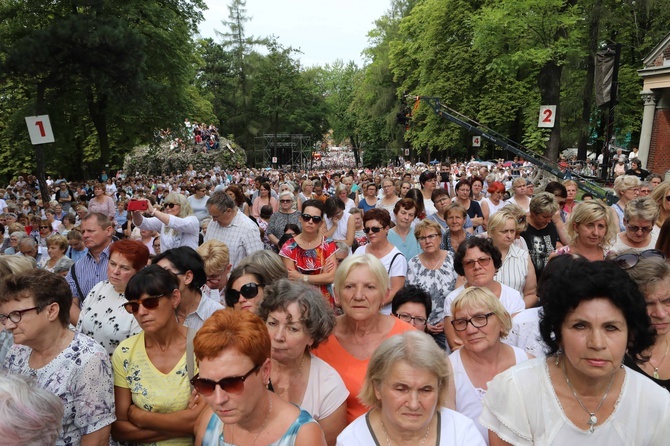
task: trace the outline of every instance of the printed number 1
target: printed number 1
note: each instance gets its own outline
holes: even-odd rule
[[[551,122],[551,118],[553,114],[552,110],[550,109],[546,109],[542,112],[545,116],[542,121],[543,122],[549,123]]]
[[[42,121],[36,121],[35,125],[39,127],[40,135],[41,137],[45,137],[46,136],[43,123]]]

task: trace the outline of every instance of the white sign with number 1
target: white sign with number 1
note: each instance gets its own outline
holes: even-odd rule
[[[30,136],[31,142],[33,145],[56,142],[54,136],[50,123],[48,114],[37,116],[25,117],[26,122]]]

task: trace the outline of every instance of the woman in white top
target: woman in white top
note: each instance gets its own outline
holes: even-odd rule
[[[622,364],[626,353],[640,362],[639,355],[654,343],[654,336],[647,313],[645,299],[631,278],[614,263],[603,261],[590,262],[577,257],[558,274],[554,275],[542,295],[544,310],[540,324],[542,338],[549,348],[550,356],[526,361],[498,375],[489,383],[480,422],[489,432],[490,446],[509,445],[627,445],[646,446],[666,444],[670,434],[670,394],[645,377]]]
[[[393,213],[395,205],[400,199],[397,195],[395,185],[392,179],[387,178],[382,181],[382,188],[383,194],[380,200],[377,201],[376,208],[382,208],[387,210],[391,216],[392,219],[395,223],[395,219]]]
[[[487,221],[493,214],[504,207],[505,203],[502,199],[503,194],[505,190],[504,185],[500,182],[495,181],[489,184],[488,190],[489,196],[482,199],[482,210]]]
[[[311,350],[327,339],[335,325],[335,314],[317,288],[307,284],[286,279],[281,279],[272,286],[266,287],[263,299],[258,310],[259,315],[265,322],[272,342],[271,358],[272,366],[270,378],[271,386],[278,397],[307,411],[320,425],[325,434],[327,445],[334,446],[337,435],[346,427],[346,402],[349,392],[338,372],[321,359],[311,354]]]
[[[335,192],[335,196],[341,199],[345,205],[345,212],[348,213],[350,209],[356,207],[356,205],[353,199],[349,198],[346,185],[341,184],[337,186]]]
[[[335,241],[342,241],[350,247],[354,244],[356,230],[355,225],[355,220],[350,218],[351,214],[345,211],[345,204],[340,198],[330,197],[325,201],[326,229],[323,235]]]
[[[487,233],[496,248],[500,251],[502,258],[502,266],[496,271],[495,280],[516,290],[522,294],[527,309],[536,305],[537,301],[536,288],[537,282],[534,268],[528,252],[514,245],[517,233],[517,220],[514,214],[504,209],[492,215],[489,221]]]
[[[355,251],[354,255],[370,254],[380,260],[390,277],[390,291],[384,296],[384,300],[382,303],[381,312],[387,315],[391,313],[391,303],[397,291],[404,286],[407,273],[407,260],[399,250],[393,244],[388,241],[389,228],[391,221],[389,213],[383,209],[371,209],[365,213],[363,218],[364,230],[368,239],[368,244],[361,246]]]
[[[490,240],[478,237],[472,237],[461,243],[454,258],[454,268],[457,274],[465,277],[466,283],[456,289],[447,296],[445,303],[445,321],[444,325],[447,341],[452,351],[461,346],[462,342],[450,323],[452,319],[451,304],[461,293],[465,289],[473,286],[489,289],[499,300],[508,313],[514,316],[525,308],[524,302],[519,292],[507,286],[496,281],[494,277],[497,269],[501,268],[502,262],[500,251],[494,246]]]
[[[488,430],[479,424],[478,419],[482,409],[482,400],[487,390],[487,384],[499,373],[519,363],[529,359],[529,355],[521,349],[502,343],[501,338],[506,337],[512,325],[511,317],[494,294],[486,288],[470,287],[462,292],[451,305],[452,320],[451,325],[463,341],[463,346],[448,356],[453,370],[450,380],[455,390],[456,411],[471,418],[488,444]]]
[[[515,204],[523,209],[527,214],[530,209],[530,198],[526,194],[526,178],[518,178],[513,181],[512,185],[514,192],[514,196],[505,202]]]
[[[161,252],[181,246],[186,246],[197,250],[199,238],[199,223],[197,218],[193,213],[187,200],[183,195],[175,193],[170,193],[166,198],[163,204],[165,209],[162,211],[155,209],[149,200],[144,200],[147,204],[147,208],[146,213],[152,216],[149,218],[144,218],[141,211],[133,211],[133,221],[135,225],[141,229],[146,229],[156,231],[160,231]]]

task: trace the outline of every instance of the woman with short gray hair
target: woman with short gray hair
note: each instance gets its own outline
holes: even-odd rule
[[[310,413],[319,424],[324,432],[328,445],[334,445],[336,437],[346,427],[346,400],[349,393],[339,374],[332,367],[322,360],[312,355],[310,351],[328,338],[335,325],[334,313],[317,288],[307,284],[283,279],[266,288],[264,298],[257,313],[265,322],[270,335],[272,347],[271,354],[272,368],[270,381],[275,393],[281,398],[298,406]]]
[[[393,438],[398,445],[398,440],[403,439],[403,444],[428,445],[463,445],[484,446],[485,442],[470,419],[445,406],[450,373],[450,367],[442,351],[429,335],[416,330],[387,338],[372,354],[359,398],[371,410],[357,418],[339,435],[337,444],[342,446],[359,445],[390,445]]]
[[[0,375],[0,436],[3,444],[10,444],[16,446],[51,446],[55,444],[58,438],[64,413],[63,403],[58,396],[36,384],[33,379],[23,375],[13,374]]]
[[[659,214],[659,207],[651,197],[640,197],[628,202],[625,208],[623,221],[625,230],[617,235],[616,239],[612,247],[612,252],[619,253],[629,249],[633,249],[637,251],[642,251],[654,248],[659,231],[658,227],[655,224]]]
[[[295,195],[291,192],[287,190],[279,193],[279,207],[278,211],[273,213],[269,221],[266,233],[271,242],[275,245],[276,249],[275,252],[279,252],[278,245],[279,240],[284,233],[284,229],[287,224],[294,224],[301,228],[300,212],[294,209],[295,201]]]

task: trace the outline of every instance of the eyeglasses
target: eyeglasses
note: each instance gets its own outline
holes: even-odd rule
[[[365,227],[363,230],[365,234],[369,234],[371,230],[374,233],[378,233],[384,228],[380,227]]]
[[[649,233],[653,230],[653,226],[647,226],[643,227],[630,225],[626,225],[627,229],[632,232],[635,233],[640,232],[640,230],[643,234],[647,234]]]
[[[240,295],[246,299],[250,299],[254,298],[258,295],[259,285],[255,283],[249,283],[242,286],[239,291],[228,288],[226,290],[226,300],[230,302],[233,306],[234,305],[239,302]]]
[[[280,200],[280,203],[291,203],[294,201],[290,199],[286,199],[288,200]]]
[[[526,215],[524,215],[517,218],[517,222],[518,224],[522,224],[526,223],[527,219]]]
[[[321,223],[323,219],[322,218],[321,216],[314,216],[307,214],[303,213],[302,215],[301,213],[301,217],[304,222],[309,222],[310,220],[317,224]]]
[[[665,199],[666,201],[670,202],[670,196],[666,196]]]
[[[435,238],[441,236],[438,234],[432,234],[425,236],[421,236],[417,237],[417,239],[420,243],[429,240],[434,240]]]
[[[24,313],[34,310],[38,310],[40,308],[37,306],[21,310],[17,310],[13,311],[8,314],[0,314],[0,324],[5,325],[8,319],[15,324],[20,322]]]
[[[147,309],[154,309],[158,307],[159,303],[159,299],[165,295],[163,294],[156,296],[151,296],[146,298],[135,301],[131,301],[127,302],[122,305],[127,312],[131,314],[138,313],[140,305]]]
[[[194,388],[201,394],[205,396],[209,396],[213,394],[217,385],[224,391],[230,394],[240,394],[244,389],[244,382],[250,375],[260,369],[260,365],[255,365],[249,372],[242,376],[224,378],[218,381],[215,381],[199,377],[197,373],[190,381]]]
[[[479,264],[481,267],[485,267],[489,265],[491,261],[491,257],[481,257],[481,258],[469,260],[466,260],[462,262],[464,268],[469,269],[474,268],[475,263]]]
[[[476,315],[469,319],[455,319],[450,322],[456,331],[465,331],[469,322],[473,327],[477,328],[481,328],[487,325],[489,317],[495,314],[494,312],[492,312],[482,315]]]
[[[48,229],[51,227],[49,226],[41,226],[38,228],[43,229]]]
[[[166,203],[165,206],[166,207],[171,209],[175,207],[175,206],[179,206],[179,204],[175,203]]]
[[[403,313],[396,313],[395,316],[399,319],[403,321],[412,324],[415,320],[418,325],[426,325],[427,323],[427,319],[422,317],[414,316],[409,315],[411,314]]]
[[[650,249],[637,253],[633,253],[625,254],[615,257],[614,261],[620,268],[624,269],[628,269],[632,268],[638,264],[640,258],[644,259],[651,258],[658,258],[665,259],[666,257],[662,251],[654,249]]]

